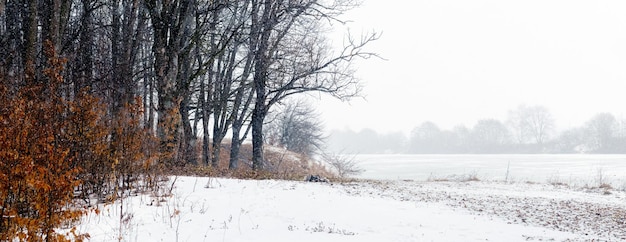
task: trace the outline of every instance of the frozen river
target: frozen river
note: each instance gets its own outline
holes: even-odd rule
[[[371,179],[410,179],[414,180],[445,179],[458,179],[471,175],[475,175],[482,180],[499,180],[504,181],[507,177],[508,170],[508,181],[525,181],[554,183],[558,182],[576,185],[583,185],[596,186],[600,183],[608,183],[617,188],[626,187],[626,155],[583,155],[577,154],[569,155],[515,155],[508,154],[504,155],[357,155],[356,159],[365,171],[357,177]]]

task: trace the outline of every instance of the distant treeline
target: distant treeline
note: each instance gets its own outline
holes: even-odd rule
[[[380,134],[370,129],[365,129],[358,132],[350,130],[334,130],[326,141],[330,151],[337,152],[367,154],[386,153],[435,154],[456,154],[545,153],[626,153],[626,120],[618,120],[613,114],[607,113],[597,114],[580,127],[573,128],[560,132],[555,132],[554,123],[547,109],[540,106],[530,107],[521,106],[516,110],[510,111],[508,120],[504,122],[494,119],[484,119],[479,121],[472,127],[458,126],[450,130],[440,129],[434,122],[425,122],[414,128],[408,137],[402,132]]]

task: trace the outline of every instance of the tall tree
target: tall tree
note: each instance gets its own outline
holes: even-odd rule
[[[248,7],[249,1],[235,1],[230,3],[228,8],[215,8],[211,16],[209,27],[210,33],[209,42],[212,60],[208,73],[211,81],[213,94],[211,101],[211,108],[213,111],[213,132],[211,162],[212,166],[216,167],[220,158],[222,142],[233,124],[236,120],[241,107],[241,103],[242,93],[239,91],[246,88],[251,67],[249,65],[249,57],[244,46],[245,42],[245,38],[235,36],[245,34],[243,27],[248,16]]]
[[[349,37],[344,48],[338,53],[330,53],[320,32],[321,21],[334,21],[344,12],[354,6],[351,1],[340,1],[322,2],[314,0],[303,0],[286,2],[277,0],[269,0],[263,1],[251,0],[251,44],[254,62],[253,89],[256,96],[252,116],[253,169],[263,169],[264,164],[263,151],[263,124],[269,110],[272,106],[290,95],[312,91],[328,93],[336,97],[344,99],[357,95],[360,86],[353,76],[348,64],[357,57],[367,58],[373,55],[362,50],[366,44],[376,39],[377,35],[373,34],[356,41]]]
[[[110,5],[112,19],[111,30],[111,49],[112,67],[111,84],[113,108],[115,113],[127,103],[132,102],[136,94],[137,84],[135,72],[140,45],[139,38],[144,32],[147,24],[143,9],[138,0],[111,0]]]
[[[0,16],[2,22],[0,41],[0,53],[3,57],[0,61],[2,65],[0,74],[9,78],[3,78],[3,82],[15,82],[13,83],[7,83],[7,87],[11,89],[9,94],[16,92],[15,88],[17,83],[21,81],[24,77],[19,75],[23,74],[23,70],[25,61],[24,58],[27,57],[34,59],[32,50],[27,56],[24,43],[24,33],[35,33],[33,26],[27,26],[26,22],[30,23],[27,17],[22,17],[28,15],[27,9],[36,10],[36,6],[31,5],[35,3],[29,3],[29,8],[24,7],[27,2],[19,1],[3,1],[3,7]],[[30,36],[34,39],[35,36]]]
[[[161,1],[153,0],[147,0],[145,3],[150,15],[153,33],[153,43],[152,50],[155,57],[154,65],[158,96],[158,106],[157,135],[160,141],[161,162],[170,165],[177,163],[177,150],[181,136],[181,120],[179,110],[182,99],[180,93],[182,88],[177,78],[179,71],[179,55],[188,40],[183,32],[186,24],[190,22],[190,0],[165,0]]]

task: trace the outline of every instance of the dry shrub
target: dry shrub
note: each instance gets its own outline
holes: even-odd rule
[[[107,115],[108,106],[85,90],[74,97],[64,96],[62,72],[64,60],[57,57],[52,46],[48,43],[45,49],[49,62],[44,72],[12,91],[6,84],[15,82],[0,76],[0,241],[83,241],[88,235],[75,233],[72,223],[77,221],[87,210],[77,197],[89,203],[94,195],[116,199],[126,191],[158,184],[159,167],[155,165],[157,141],[141,124],[141,101],[137,100],[122,107],[115,113]]]
[[[143,107],[140,98],[136,98],[133,103],[126,103],[122,109],[115,115],[111,122],[111,140],[109,145],[108,158],[110,162],[112,170],[109,174],[109,180],[113,183],[115,191],[112,195],[114,199],[118,197],[123,196],[122,192],[143,191],[157,188],[159,177],[163,166],[156,163],[158,158],[157,145],[157,138],[151,135],[148,128],[142,126],[141,121]]]
[[[241,147],[240,161],[241,165],[235,170],[228,169],[230,143],[226,143],[221,146],[220,159],[217,167],[198,165],[188,165],[170,170],[172,175],[186,175],[201,176],[228,177],[244,179],[271,179],[294,180],[301,180],[308,175],[318,175],[330,178],[334,178],[334,174],[327,170],[323,165],[316,162],[304,155],[299,154],[276,147],[266,146],[265,152],[266,169],[261,171],[252,169],[252,148],[250,144],[243,144]]]
[[[27,85],[21,88],[15,96],[11,97],[6,86],[0,88],[2,99],[0,105],[0,159],[0,228],[0,241],[69,241],[69,236],[81,241],[87,236],[74,234],[74,228],[67,235],[56,232],[60,227],[74,221],[84,214],[85,209],[75,205],[73,190],[81,181],[77,178],[82,169],[77,166],[68,146],[72,141],[67,139],[69,133],[76,132],[67,120],[68,108],[72,104],[61,96],[60,86],[64,81],[60,74],[63,69],[64,60],[57,57],[51,44],[47,43],[45,48],[49,66],[39,79],[28,80]]]
[[[155,137],[150,134],[149,130],[141,125],[141,100],[137,99],[132,103],[127,103],[113,115],[106,115],[106,105],[99,100],[83,92],[70,107],[70,114],[67,118],[70,126],[66,139],[69,143],[70,152],[76,166],[83,170],[78,175],[82,183],[77,187],[81,198],[89,204],[93,196],[104,202],[107,197],[109,202],[121,196],[122,192],[142,190],[156,186],[159,174],[159,167],[155,165],[157,157],[156,146],[157,142]]]
[[[321,156],[323,160],[333,168],[341,179],[347,179],[348,177],[362,173],[364,170],[359,167],[355,155],[338,154],[334,154],[324,153]]]

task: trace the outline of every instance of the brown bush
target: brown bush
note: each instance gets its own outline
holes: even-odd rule
[[[64,61],[58,58],[52,47],[48,45],[46,53],[49,60],[48,66],[40,80],[35,80],[19,90],[17,94],[11,95],[5,85],[0,88],[2,98],[0,106],[0,240],[9,241],[68,241],[67,236],[72,234],[76,240],[81,240],[86,236],[73,234],[73,229],[67,235],[56,232],[61,226],[79,218],[86,210],[74,205],[74,188],[81,183],[77,176],[81,170],[76,164],[67,145],[70,141],[66,139],[73,128],[67,121],[68,107],[72,104],[61,97],[59,86],[64,82],[60,74],[63,68]]]
[[[62,75],[64,60],[57,57],[52,46],[47,44],[48,68],[19,88],[5,86],[15,81],[6,81],[4,76],[0,77],[0,241],[66,241],[70,239],[81,241],[89,236],[84,234],[76,234],[71,225],[85,213],[94,195],[101,199],[106,197],[111,201],[125,195],[124,192],[138,190],[142,188],[156,188],[160,169],[154,163],[158,155],[156,138],[141,125],[141,101],[137,99],[110,113],[106,104],[84,90],[72,98],[64,92]],[[88,203],[81,203],[77,198],[81,198]],[[8,90],[17,90],[14,94]]]

